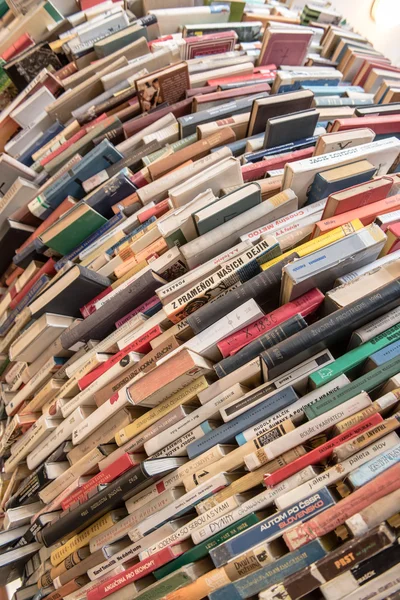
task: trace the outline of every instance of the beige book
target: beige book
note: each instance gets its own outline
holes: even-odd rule
[[[352,147],[371,142],[375,139],[375,134],[371,129],[365,128],[359,128],[361,129],[330,133],[320,136],[315,147],[314,154],[312,155],[316,156]]]
[[[399,425],[400,413],[397,413],[371,429],[350,441],[343,444],[335,448],[333,452],[333,455],[336,460],[340,462],[373,443],[379,439],[397,429]]]
[[[207,123],[197,126],[197,133],[198,139],[202,139],[214,134],[224,127],[230,127],[234,131],[237,141],[246,137],[247,130],[250,117],[250,112],[232,116],[225,119],[223,119]]]

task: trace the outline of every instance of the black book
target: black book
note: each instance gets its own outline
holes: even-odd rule
[[[360,106],[355,109],[355,116],[361,117],[364,116],[371,116],[375,115],[378,116],[382,116],[396,114],[400,114],[400,103],[385,104],[387,105],[379,104],[375,104]]]
[[[38,534],[38,538],[47,548],[74,532],[83,529],[120,504],[137,493],[168,472],[178,468],[187,459],[177,458],[162,458],[153,460],[147,460],[126,472],[111,483],[103,490],[99,492],[85,502],[68,512],[64,512],[58,520],[48,525]]]
[[[270,118],[267,122],[264,140],[264,149],[273,148],[277,146],[291,143],[308,138],[313,136],[318,121],[319,115],[318,111],[314,109],[310,109]]]
[[[29,527],[28,529],[20,539],[15,547],[20,548],[36,541],[39,530],[40,531],[49,523],[53,521],[63,513],[59,510],[39,515]]]
[[[240,367],[259,355],[264,351],[272,347],[278,343],[289,338],[293,335],[301,331],[307,327],[307,323],[301,315],[296,315],[286,321],[270,330],[243,348],[233,355],[226,358],[217,363],[213,367],[219,378],[222,378]]]
[[[115,328],[115,323],[130,311],[137,307],[154,295],[155,290],[165,283],[165,280],[151,270],[146,272],[125,288],[117,293],[112,299],[106,302],[93,313],[84,320],[79,323],[73,328],[64,332],[61,336],[61,343],[64,349],[70,348],[79,341],[86,342],[90,339],[96,339],[101,340],[108,336]],[[86,301],[79,304],[82,306],[98,294],[93,294]],[[56,311],[46,311],[49,312],[58,312]]]
[[[254,299],[263,310],[271,310],[275,308],[279,305],[279,293],[282,276],[282,270],[284,266],[299,256],[294,252],[289,255],[265,271],[257,275],[246,282],[238,288],[227,293],[225,296],[205,305],[190,315],[187,319],[188,324],[196,335],[216,322],[230,312],[234,310],[250,299]]]
[[[371,580],[374,579],[399,563],[400,563],[400,544],[398,543],[391,547],[387,548],[374,556],[362,562],[358,565],[352,568],[351,572],[357,583],[361,586],[367,583]]]
[[[308,90],[299,90],[293,92],[271,95],[267,98],[255,100],[251,112],[247,134],[249,136],[264,132],[268,119],[286,114],[304,110],[311,108],[314,96],[312,92]]]
[[[345,307],[340,309],[312,324],[305,329],[261,354],[262,359],[268,372],[268,377],[272,379],[291,369],[329,345],[348,339],[353,331],[392,309],[399,306],[400,298],[400,277]]]
[[[8,219],[6,229],[0,239],[0,275],[4,273],[12,261],[16,250],[28,239],[35,229],[34,227],[22,224]]]
[[[3,66],[4,69],[19,91],[22,91],[36,76],[42,69],[52,67],[57,70],[63,66],[58,56],[51,49],[48,43],[45,42],[29,48],[19,54]]]
[[[59,278],[55,277],[50,286],[45,289],[30,305],[31,312],[34,318],[38,318],[46,312],[80,318],[81,314],[79,309],[103,291],[110,286],[110,280],[106,277],[102,276],[87,268],[79,265],[75,265]]]
[[[49,258],[43,253],[48,250],[46,246],[41,242],[38,237],[31,242],[24,248],[19,252],[14,255],[13,260],[14,264],[24,269],[33,261],[46,262]]]

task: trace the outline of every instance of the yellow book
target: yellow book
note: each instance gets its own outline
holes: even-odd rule
[[[102,533],[114,525],[116,521],[115,512],[111,511],[77,535],[75,535],[62,546],[54,550],[53,551],[50,556],[50,560],[53,567],[54,567],[61,563],[69,555],[83,547],[89,544],[90,540],[94,537]]]
[[[352,221],[327,233],[309,241],[261,265],[262,270],[266,270],[295,251],[300,257],[308,255],[321,249],[363,228],[363,224],[358,218]]]
[[[212,570],[196,579],[197,580],[166,595],[163,600],[199,600],[208,596],[212,592],[228,584],[232,581],[228,576],[224,568],[218,568],[213,570]]]
[[[193,402],[197,395],[209,386],[207,380],[204,376],[201,376],[182,389],[176,392],[171,396],[138,418],[133,422],[116,434],[115,439],[118,446],[121,446],[134,437],[139,434],[168,413],[175,408],[188,402]]]
[[[244,457],[251,453],[256,451],[268,442],[261,443],[263,439],[276,439],[295,429],[291,420],[289,419],[275,426],[258,438],[249,441],[235,449],[219,460],[194,473],[188,477],[184,477],[183,482],[186,491],[191,491],[198,485],[203,483],[220,472],[228,472],[233,471],[244,465]],[[271,432],[271,436],[267,435]]]
[[[245,492],[256,486],[263,484],[265,472],[271,473],[275,471],[296,459],[305,454],[306,452],[303,446],[298,446],[285,453],[256,470],[245,475],[234,481],[227,487],[196,505],[196,510],[200,515],[233,495]]]
[[[80,265],[86,267],[92,263],[95,259],[105,252],[124,237],[125,237],[123,230],[116,232],[100,246],[95,249],[80,262]]]

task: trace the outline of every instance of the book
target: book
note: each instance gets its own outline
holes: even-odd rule
[[[143,111],[147,111],[164,102],[172,104],[184,99],[185,95],[185,90],[190,87],[189,78],[189,71],[186,63],[182,62],[172,66],[153,73],[151,75],[136,79],[135,84],[141,106]]]
[[[295,30],[280,28],[267,28],[263,37],[259,60],[259,64],[263,65],[272,64],[280,65],[283,64],[289,64],[294,66],[299,65],[303,65],[308,49],[312,37],[312,33],[307,31]]]
[[[247,137],[260,133],[265,132],[265,126],[269,118],[276,117],[289,113],[293,113],[298,111],[310,109],[312,104],[313,94],[305,90],[306,91],[298,91],[280,96],[279,100],[273,97],[261,99],[256,99],[252,108],[247,133]]]
[[[367,161],[361,161],[342,167],[331,169],[322,174],[318,173],[315,177],[309,192],[307,203],[311,203],[316,202],[348,188],[370,181],[374,176],[376,169]]]
[[[313,136],[319,117],[318,112],[313,109],[302,111],[298,111],[280,116],[272,117],[268,119],[265,131],[264,144],[264,148],[268,149],[305,139]]]

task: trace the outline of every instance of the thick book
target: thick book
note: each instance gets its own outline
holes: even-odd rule
[[[344,338],[352,331],[368,323],[371,319],[395,307],[398,303],[400,295],[400,278],[379,289],[379,297],[375,291],[369,294],[328,316],[324,317],[301,332],[263,353],[262,358],[268,371],[270,379],[298,364],[324,346]]]
[[[116,321],[121,318],[130,310],[135,306],[138,306],[153,295],[156,289],[162,285],[166,281],[150,270],[135,280],[129,285],[117,293],[111,302],[106,302],[93,313],[71,330],[64,332],[61,339],[62,347],[69,348],[79,341],[87,341],[90,339],[102,339],[108,335],[114,330]],[[79,306],[83,306],[86,302],[81,302]],[[92,299],[96,294],[91,295]]]
[[[310,109],[312,105],[313,97],[313,93],[307,90],[303,90],[279,95],[280,96],[272,95],[268,98],[256,99],[251,110],[251,114],[246,137],[265,132],[265,128],[269,118],[280,116],[298,111]]]
[[[81,505],[71,510],[55,522],[50,524],[43,529],[40,536],[43,544],[48,548],[71,532],[79,530],[93,522],[123,501],[146,487],[150,479],[159,477],[164,473],[175,469],[182,463],[182,459],[168,458],[155,461],[145,461],[133,469],[120,476],[104,489],[96,494]]]

